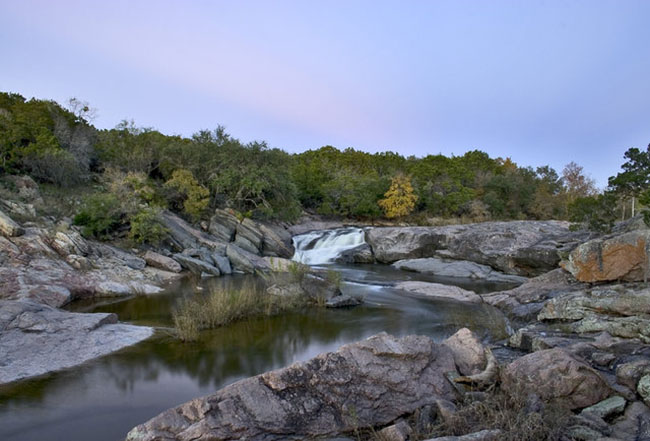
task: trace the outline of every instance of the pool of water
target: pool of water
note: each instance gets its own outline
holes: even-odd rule
[[[341,272],[344,278],[342,292],[364,297],[366,303],[353,309],[334,310],[315,308],[280,316],[251,319],[202,333],[199,342],[181,343],[171,333],[171,310],[183,296],[202,295],[218,288],[263,283],[254,276],[234,276],[203,280],[187,280],[161,294],[126,299],[74,303],[68,309],[87,312],[115,312],[123,322],[158,327],[155,336],[144,342],[74,368],[0,388],[0,439],[21,441],[34,440],[122,440],[130,429],[169,408],[199,396],[206,395],[237,380],[310,358],[320,353],[335,350],[343,344],[361,339],[383,331],[396,335],[423,334],[441,341],[461,327],[468,327],[484,339],[493,341],[505,338],[507,323],[499,311],[486,305],[469,305],[434,300],[406,294],[392,289],[390,285],[398,280],[426,280],[450,283],[450,280],[439,280],[378,265],[354,266],[329,266]],[[452,280],[455,284],[481,292],[495,289],[495,285],[484,285],[468,280]]]

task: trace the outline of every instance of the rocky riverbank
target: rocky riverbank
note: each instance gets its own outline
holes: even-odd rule
[[[539,422],[555,414],[544,430],[551,439],[598,440],[637,440],[650,438],[650,292],[645,282],[648,265],[648,231],[641,223],[631,223],[614,234],[596,239],[587,233],[572,232],[564,222],[501,222],[447,227],[367,228],[366,238],[374,260],[412,271],[476,278],[515,276],[521,285],[511,290],[480,294],[430,283],[405,282],[395,287],[418,294],[469,302],[486,302],[503,310],[513,321],[513,333],[504,346],[484,347],[468,329],[461,330],[441,345],[413,336],[400,339],[383,334],[293,366],[232,384],[213,395],[170,410],[129,432],[128,440],[185,440],[204,436],[213,439],[289,439],[321,438],[355,439],[360,432],[371,438],[394,440],[425,439],[427,430],[455,427],[459,419],[471,419],[466,408],[479,408],[481,402],[491,403],[493,392],[475,392],[486,388],[515,396],[522,404],[517,418]],[[513,439],[513,432],[527,439],[544,439],[499,422],[472,432],[434,439],[463,440]]]

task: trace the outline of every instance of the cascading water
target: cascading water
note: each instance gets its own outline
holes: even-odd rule
[[[356,247],[365,243],[364,231],[359,228],[342,228],[333,230],[317,231],[295,236],[293,238],[295,253],[292,260],[311,265],[333,263],[340,254],[345,251]]]

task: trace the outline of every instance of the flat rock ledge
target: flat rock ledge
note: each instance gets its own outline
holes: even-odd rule
[[[0,301],[0,384],[7,383],[72,367],[139,342],[150,337],[154,333],[152,328],[117,323],[117,315],[107,313],[73,313],[60,310],[49,306],[28,301],[6,301]]]
[[[333,436],[362,428],[386,424],[425,405],[433,404],[438,399],[453,399],[456,391],[444,374],[456,371],[452,351],[424,336],[410,336],[398,338],[382,333],[363,341],[342,346],[337,352],[322,354],[308,361],[296,363],[288,367],[239,381],[207,397],[199,398],[164,412],[145,423],[132,429],[127,436],[128,441],[178,440],[288,440]]]
[[[398,283],[394,285],[395,289],[431,298],[442,300],[450,300],[458,302],[479,304],[483,302],[482,298],[474,292],[460,288],[455,286],[428,282],[409,281]]]

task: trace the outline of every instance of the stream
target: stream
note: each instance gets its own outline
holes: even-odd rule
[[[185,296],[204,295],[216,289],[227,289],[247,285],[261,289],[262,281],[253,275],[237,275],[201,280],[187,278],[160,294],[122,299],[104,299],[73,303],[66,309],[83,312],[114,312],[122,322],[157,327],[157,332],[149,340],[74,368],[0,387],[0,439],[21,441],[34,440],[123,440],[130,429],[163,411],[193,398],[209,394],[237,380],[308,359],[320,353],[335,350],[343,344],[359,340],[383,331],[396,335],[424,334],[439,342],[462,327],[468,327],[489,342],[506,338],[507,323],[499,311],[487,305],[469,305],[423,298],[395,290],[390,286],[397,281],[422,280],[457,285],[481,293],[512,286],[478,283],[472,280],[450,280],[401,271],[382,265],[339,265],[331,262],[341,251],[359,245],[358,228],[335,231],[310,233],[295,238],[297,260],[339,271],[343,279],[341,290],[346,294],[364,297],[365,303],[355,308],[334,310],[316,307],[280,316],[249,319],[222,328],[202,332],[198,342],[184,344],[173,336],[171,313],[176,303]]]

